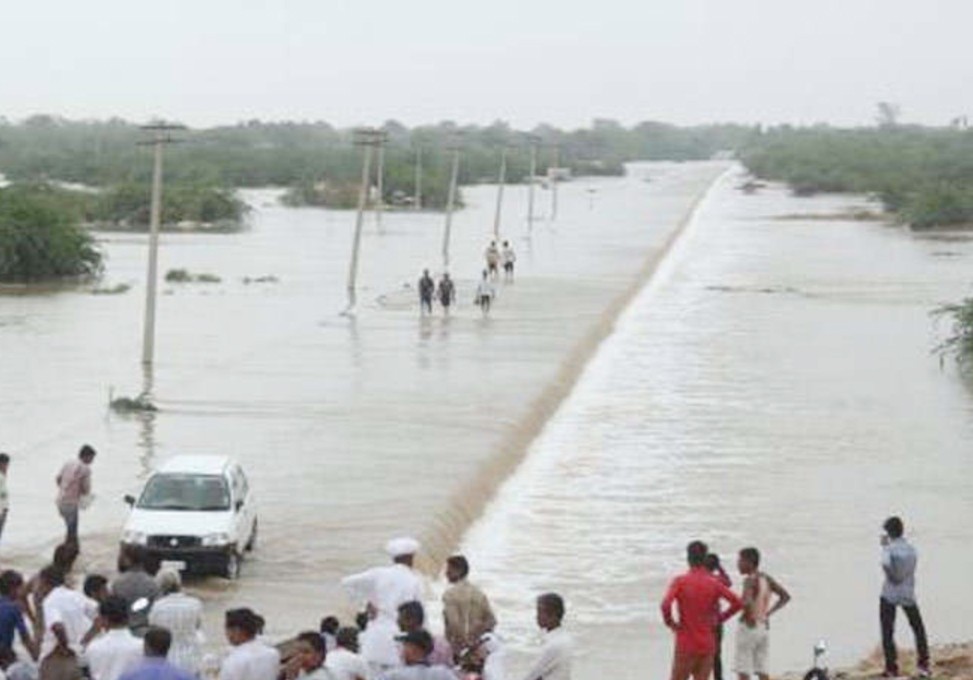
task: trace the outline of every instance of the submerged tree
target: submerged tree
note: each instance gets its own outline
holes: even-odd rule
[[[952,355],[960,364],[968,364],[973,358],[973,298],[967,298],[963,301],[955,304],[943,305],[934,311],[933,315],[939,317],[945,316],[952,319],[951,334],[934,349],[941,356]]]
[[[80,227],[81,206],[56,189],[45,185],[15,185],[0,189],[0,282],[26,282],[50,280],[72,277],[90,277],[101,273],[102,256],[90,234]]]

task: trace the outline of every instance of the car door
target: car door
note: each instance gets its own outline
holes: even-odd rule
[[[243,550],[250,538],[253,524],[254,512],[250,489],[245,475],[239,466],[234,466],[231,471],[231,477],[234,500],[234,524],[236,531],[236,539],[239,549]],[[239,510],[236,509],[239,504]]]

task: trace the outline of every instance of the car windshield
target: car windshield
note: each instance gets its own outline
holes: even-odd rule
[[[230,505],[230,495],[225,479],[218,475],[203,475],[168,473],[159,473],[150,478],[137,504],[137,508],[151,510],[204,511],[229,510]]]

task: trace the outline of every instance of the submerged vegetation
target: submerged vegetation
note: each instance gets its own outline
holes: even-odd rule
[[[880,200],[886,210],[900,221],[916,229],[973,225],[973,131],[963,129],[908,127],[887,123],[876,128],[840,129],[823,126],[808,128],[783,127],[771,129],[754,138],[741,154],[748,169],[759,178],[787,182],[798,196],[824,192],[850,192],[871,194]]]
[[[90,278],[100,274],[102,267],[102,256],[91,235],[80,226],[82,215],[77,204],[62,192],[43,185],[14,185],[0,189],[0,282],[32,282],[71,278]]]
[[[954,356],[961,364],[968,365],[973,361],[973,298],[967,298],[960,303],[945,305],[935,310],[933,314],[938,317],[946,317],[950,319],[952,324],[950,335],[934,350],[942,356]]]

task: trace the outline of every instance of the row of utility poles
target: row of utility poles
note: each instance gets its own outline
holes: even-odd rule
[[[172,136],[173,131],[184,130],[184,126],[159,123],[142,126],[153,138],[139,144],[153,147],[154,156],[150,216],[147,273],[143,331],[142,364],[150,368],[154,360],[154,349],[158,267],[159,232],[161,225],[163,173],[163,150],[165,146],[181,141]],[[362,172],[347,284],[348,304],[345,314],[352,314],[357,302],[357,276],[362,233],[372,178],[371,170],[374,156],[376,167],[376,181],[377,199],[375,203],[376,223],[381,228],[384,205],[384,150],[388,137],[384,130],[373,128],[361,128],[354,131],[354,144],[363,149]],[[455,204],[462,146],[457,139],[445,149],[451,154],[451,163],[442,246],[443,267],[449,268],[452,221]],[[528,233],[533,231],[537,160],[540,138],[532,135],[528,138],[530,157],[528,192]],[[496,205],[493,226],[493,238],[499,240],[508,152],[512,147],[504,146],[501,150]],[[548,173],[552,198],[550,221],[556,219],[559,151],[557,146],[553,146],[553,170]],[[422,148],[417,146],[413,206],[417,210],[422,210]]]

